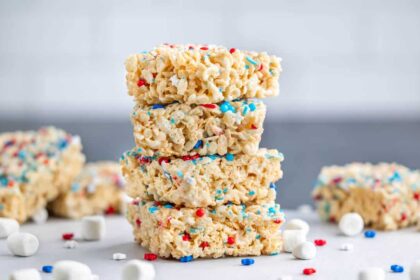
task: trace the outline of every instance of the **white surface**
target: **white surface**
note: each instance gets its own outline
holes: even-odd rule
[[[419,244],[420,240],[420,233],[413,228],[394,232],[378,232],[375,239],[366,239],[362,235],[355,237],[347,237],[340,235],[337,226],[321,223],[314,214],[297,214],[296,212],[286,211],[287,219],[302,218],[312,226],[307,239],[312,241],[321,238],[327,240],[327,245],[318,248],[316,258],[308,261],[297,260],[290,254],[283,253],[276,256],[256,257],[254,266],[241,266],[241,258],[230,258],[210,260],[202,259],[187,263],[181,263],[175,260],[165,260],[159,259],[153,262],[156,270],[157,280],[169,279],[174,280],[209,280],[238,279],[245,280],[268,279],[273,280],[285,275],[292,275],[294,279],[329,280],[356,280],[359,270],[370,267],[380,267],[386,270],[388,280],[400,279],[407,280],[409,268],[414,261],[420,258]],[[7,250],[5,240],[0,240],[0,280],[6,280],[10,272],[19,269],[36,267],[40,268],[44,265],[53,264],[59,260],[75,260],[89,265],[93,273],[99,275],[100,280],[119,280],[123,265],[133,258],[143,259],[143,255],[146,251],[134,243],[130,225],[121,217],[110,217],[105,220],[109,231],[103,240],[94,242],[80,241],[78,248],[70,250],[63,247],[62,232],[80,232],[80,222],[50,219],[45,225],[28,224],[22,226],[22,230],[37,235],[40,240],[40,247],[38,253],[32,257],[22,258],[12,256]],[[395,274],[388,272],[391,264],[398,264],[404,266],[405,272],[401,274]],[[313,267],[317,269],[317,273],[309,277],[301,274],[304,267]],[[111,256],[116,252],[127,253],[127,260],[119,261],[114,261]],[[355,246],[353,251],[339,251],[341,243],[351,243]],[[50,274],[42,273],[43,279],[47,280],[51,279]]]

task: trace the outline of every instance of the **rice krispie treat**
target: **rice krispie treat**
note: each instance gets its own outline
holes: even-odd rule
[[[371,227],[382,230],[393,230],[404,227],[410,226],[416,222],[416,213],[420,213],[420,173],[394,163],[382,163],[375,165],[368,163],[353,163],[345,166],[336,166],[324,167],[319,176],[313,195],[318,207],[318,212],[323,219],[338,222],[343,215],[350,212],[357,212],[363,217],[365,224]]]
[[[126,78],[129,95],[133,96],[138,104],[165,104],[176,102],[190,104],[197,104],[218,103],[224,100],[230,101],[239,98],[261,98],[277,95],[279,90],[278,79],[281,72],[280,59],[274,56],[270,56],[266,53],[261,53],[229,49],[219,46],[191,45],[162,45],[152,50],[130,56],[125,63],[127,73]]]
[[[207,209],[201,208],[176,208],[172,204],[166,203],[134,201],[128,208],[127,217],[133,227],[133,231],[137,242],[152,252],[166,258],[171,257],[183,260],[201,257],[208,257],[217,258],[225,256],[266,255],[278,254],[283,246],[279,229],[284,220],[284,215],[278,204],[271,203],[267,204],[250,206],[229,204]]]
[[[254,155],[241,154],[237,155],[228,154],[223,157],[214,155],[208,156],[185,156],[181,158],[149,157],[141,156],[135,149],[123,154],[121,161],[123,174],[127,182],[126,190],[129,196],[147,200],[165,201],[188,207],[205,207],[225,204],[229,202],[236,204],[262,203],[275,200],[276,192],[274,182],[282,177],[282,172],[279,166],[284,156],[276,150],[261,149]]]
[[[81,151],[82,147],[78,136],[73,136],[62,130],[52,127],[46,127],[35,131],[5,133],[0,135],[0,216],[5,217],[14,218],[20,222],[24,222],[38,210],[45,207],[48,201],[55,199],[59,194],[67,191],[70,187],[71,183],[80,171],[84,162],[84,157]]]
[[[119,213],[122,205],[123,179],[121,175],[121,168],[119,164],[115,162],[96,162],[87,164],[71,185],[71,190],[62,194],[49,205],[49,209],[56,215],[69,218],[79,218],[84,216],[104,213],[106,214]]]
[[[230,102],[226,101],[219,105],[213,104],[191,105],[175,103],[170,105],[136,106],[132,114],[132,121],[134,128],[134,136],[137,147],[141,148],[142,155],[151,156],[158,154],[162,156],[205,155],[217,154],[224,155],[228,153],[235,154],[239,153],[254,154],[258,149],[263,131],[263,123],[267,107],[259,100],[243,100]]]

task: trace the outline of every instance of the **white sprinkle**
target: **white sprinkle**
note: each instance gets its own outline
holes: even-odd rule
[[[301,243],[294,248],[292,253],[297,259],[308,260],[313,259],[316,255],[316,248],[313,242],[305,242]]]
[[[285,252],[292,252],[295,247],[301,243],[305,242],[306,240],[306,235],[305,231],[301,230],[294,230],[288,229],[283,231],[283,248]]]
[[[420,280],[420,260],[417,260],[411,265],[410,270],[410,279],[413,280]]]
[[[87,216],[83,218],[82,219],[81,224],[82,228],[81,233],[82,238],[86,240],[98,240],[103,239],[106,233],[106,229],[105,220],[103,216]]]
[[[78,247],[78,242],[74,240],[67,240],[69,241],[65,241],[64,246],[63,244],[64,248],[70,249],[73,249]]]
[[[292,229],[299,230],[303,230],[305,233],[306,234],[308,233],[310,228],[309,224],[305,221],[300,219],[293,219],[289,221],[288,221],[285,226],[285,230],[289,230],[287,229],[294,230]]]
[[[92,280],[92,274],[90,268],[86,265],[82,263],[74,261],[66,260],[56,262],[54,266],[52,277],[53,280]]]
[[[24,269],[15,271],[10,275],[9,280],[41,280],[41,276],[37,269],[33,269],[33,268],[31,269]]]
[[[35,212],[35,214],[30,218],[37,224],[43,224],[47,221],[48,217],[48,211],[44,208],[40,208],[39,210]]]
[[[0,239],[5,238],[14,233],[19,231],[19,224],[16,220],[8,218],[0,218]]]
[[[30,256],[36,253],[39,247],[39,243],[38,238],[34,235],[29,233],[25,233],[17,232],[10,235],[7,240],[7,246],[9,250],[13,255],[25,257]]]
[[[136,260],[132,260],[130,261],[124,265],[122,272],[122,280],[153,280],[155,277],[155,270],[152,264],[142,261]]]
[[[278,280],[293,280],[293,277],[289,275],[284,275],[286,276],[282,276],[278,278],[276,279]]]
[[[354,236],[359,234],[363,231],[364,225],[363,218],[357,213],[348,213],[344,215],[343,215],[338,225],[341,232],[345,235],[350,236]]]
[[[341,243],[340,250],[343,251],[352,251],[354,249],[354,245],[350,243],[343,243],[342,245]]]
[[[359,272],[358,279],[359,280],[384,280],[385,278],[385,271],[381,268],[375,267],[371,267],[373,268],[368,268],[363,270]]]
[[[176,87],[178,86],[179,80],[177,76],[175,75],[173,75],[170,79],[171,83]]]
[[[127,258],[126,254],[120,253],[114,253],[113,256],[113,260],[119,260],[117,261],[121,260],[125,260]]]

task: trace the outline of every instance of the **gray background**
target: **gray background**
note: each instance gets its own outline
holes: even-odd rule
[[[129,54],[148,49],[163,42],[178,43],[210,43],[245,49],[270,52],[283,58],[284,73],[281,77],[281,91],[279,97],[267,99],[268,112],[262,146],[277,148],[285,154],[284,178],[279,184],[279,199],[284,207],[293,207],[310,201],[310,190],[321,167],[328,164],[341,164],[356,160],[363,161],[395,161],[420,169],[420,1],[363,0],[345,1],[323,0],[274,0],[196,1],[192,0],[116,1],[84,1],[0,0],[0,131],[35,128],[41,125],[54,124],[81,136],[89,160],[114,159],[133,145],[129,117],[133,102],[126,94],[123,61]]]

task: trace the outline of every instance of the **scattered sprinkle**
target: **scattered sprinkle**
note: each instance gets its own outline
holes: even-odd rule
[[[232,48],[228,51],[232,54],[237,50],[234,48]]]
[[[191,255],[187,256],[184,256],[180,258],[180,262],[191,262],[193,260],[193,256]]]
[[[322,246],[326,245],[327,241],[326,243],[326,240],[322,239],[318,239],[314,240],[315,245],[318,246]]]
[[[127,258],[126,254],[122,253],[114,253],[112,257],[114,259],[112,260],[117,260],[117,261],[121,260],[125,260]]]
[[[204,241],[199,245],[204,251],[205,248],[210,246],[208,242]]]
[[[72,233],[63,233],[62,235],[62,239],[65,240],[72,240],[74,238],[74,234]]]
[[[227,244],[232,245],[235,243],[235,238],[231,236],[230,235],[227,239]]]
[[[248,56],[247,55],[246,60],[253,65],[257,65],[258,64],[255,60]]]
[[[311,275],[316,273],[316,269],[312,268],[307,268],[303,269],[303,274],[306,275]]]
[[[198,140],[196,144],[194,145],[193,149],[199,149],[201,146],[202,148],[203,142],[202,140]]]
[[[372,230],[367,230],[369,231],[365,231],[364,236],[367,238],[375,238],[376,234],[376,231]]]
[[[201,104],[200,106],[205,107],[203,108],[214,109],[217,107],[215,104]]]
[[[246,258],[241,260],[241,264],[245,266],[253,265],[255,262],[255,260],[251,258]]]
[[[144,256],[144,260],[153,261],[155,261],[157,259],[157,255],[152,253],[145,253]]]
[[[53,266],[49,265],[46,265],[42,266],[42,271],[45,273],[52,273],[53,269]]]
[[[153,110],[158,109],[164,109],[165,108],[164,105],[160,104],[155,104],[151,106],[153,107],[152,108]]]
[[[230,153],[227,153],[225,156],[226,160],[229,161],[233,161],[234,159],[234,155]]]
[[[390,268],[392,272],[397,273],[403,273],[404,271],[404,267],[396,264],[392,265],[391,264]]]
[[[142,79],[138,79],[140,80],[137,82],[138,87],[141,87],[147,84],[146,80]]]
[[[201,208],[200,208],[196,210],[196,216],[199,217],[203,217],[205,214],[205,210]]]
[[[63,246],[64,248],[69,249],[73,249],[78,247],[78,243],[74,240],[69,240],[65,242]]]

